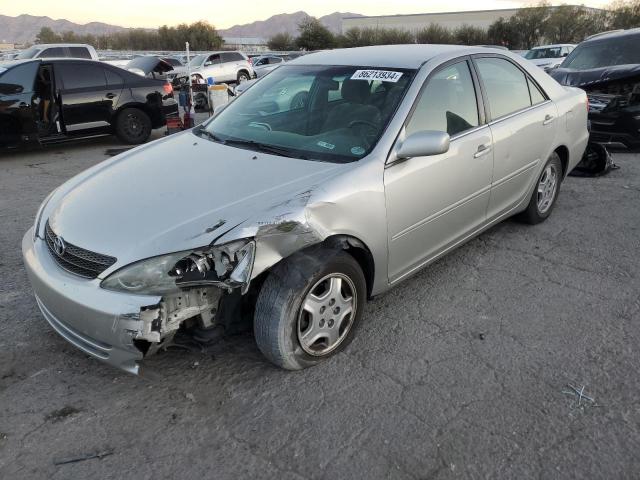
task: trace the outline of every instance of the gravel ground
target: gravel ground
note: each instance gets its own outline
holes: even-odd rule
[[[301,478],[542,478],[638,478],[640,474],[640,353],[640,255],[640,155],[618,154],[614,158],[623,168],[599,179],[569,178],[564,184],[556,210],[548,221],[533,228],[507,220],[368,305],[362,327],[348,349],[317,368],[295,373],[280,371],[262,359],[249,334],[228,338],[207,354],[163,352],[146,363],[161,376],[143,379],[122,373],[84,355],[55,334],[42,317],[31,294],[21,259],[20,242],[45,194],[68,178],[107,157],[104,150],[117,146],[115,140],[106,138],[78,144],[0,155],[0,456],[0,478],[12,479]],[[569,384],[581,387],[596,403],[565,394]],[[96,453],[103,457],[59,464]]]

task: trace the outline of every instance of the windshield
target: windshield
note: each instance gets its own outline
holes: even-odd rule
[[[202,54],[200,54],[193,57],[189,63],[189,65],[194,66],[198,66],[202,64],[207,56],[208,55]]]
[[[37,53],[38,53],[39,49],[38,47],[34,46],[33,46],[28,49],[23,51],[16,56],[15,59],[27,59],[34,58]]]
[[[561,58],[561,47],[552,47],[550,48],[545,48],[533,49],[526,53],[525,58],[530,60],[534,59]]]
[[[212,140],[243,148],[266,151],[280,155],[304,159],[338,162],[355,161],[367,155],[375,146],[408,88],[415,71],[403,69],[374,69],[352,66],[285,66],[273,71],[253,85],[201,129],[193,131]]]
[[[637,47],[640,40],[640,35],[630,35],[606,40],[587,42],[581,44],[566,58],[560,67],[581,70],[600,68],[608,66],[632,64],[640,64],[640,48]]]

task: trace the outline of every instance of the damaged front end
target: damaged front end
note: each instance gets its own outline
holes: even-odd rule
[[[159,303],[142,308],[139,313],[120,319],[120,325],[128,331],[135,344],[146,354],[152,353],[169,342],[180,328],[187,324],[202,329],[212,329],[220,324],[219,312],[223,301],[228,297],[235,301],[249,290],[255,256],[255,243],[251,238],[218,245],[146,259],[123,268],[108,276],[100,285],[104,289],[139,295],[159,295],[161,299]]]
[[[566,69],[555,72],[551,75],[562,84],[581,88],[586,91],[589,101],[589,118],[591,125],[591,132],[590,141],[605,144],[610,146],[634,149],[640,147],[640,65],[627,65],[582,71],[574,71]]]

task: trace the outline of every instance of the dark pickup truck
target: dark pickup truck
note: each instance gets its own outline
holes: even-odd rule
[[[38,59],[17,61],[0,64],[0,147],[14,147],[26,144],[44,144],[113,133],[127,144],[137,144],[145,142],[154,128],[158,128],[166,124],[166,116],[178,115],[178,106],[171,85],[165,81],[143,77],[116,67],[96,61],[73,59]]]

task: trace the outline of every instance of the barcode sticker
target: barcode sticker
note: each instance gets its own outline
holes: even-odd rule
[[[380,81],[396,83],[400,79],[403,74],[402,72],[379,70],[357,70],[351,77],[352,80],[380,80]]]

